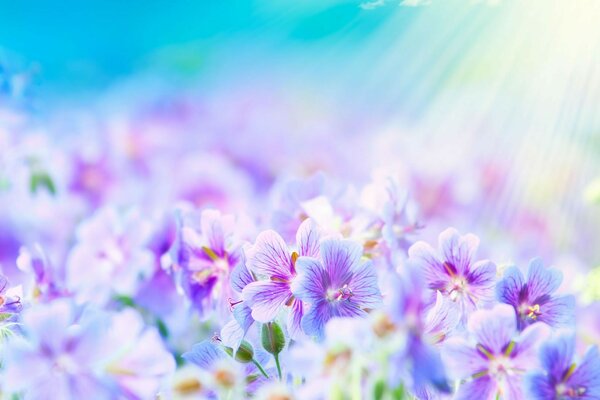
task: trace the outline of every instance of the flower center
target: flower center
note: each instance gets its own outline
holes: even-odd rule
[[[513,372],[511,363],[509,358],[505,356],[500,356],[490,360],[489,371],[490,375],[497,377],[503,375],[511,375]]]
[[[563,383],[559,383],[556,387],[556,394],[561,397],[564,396],[572,398],[581,397],[586,393],[586,388],[581,386],[579,387],[570,387]]]
[[[230,388],[234,387],[235,383],[235,377],[230,371],[223,369],[218,369],[214,374],[215,381],[221,386],[225,388]]]
[[[374,332],[378,337],[382,338],[387,336],[393,333],[397,329],[395,324],[385,315],[381,315],[376,321],[372,327]]]
[[[54,363],[54,367],[55,371],[62,373],[71,374],[75,374],[78,369],[78,363],[73,360],[68,354],[62,354],[57,356]]]
[[[562,380],[555,388],[557,395],[561,397],[565,396],[571,398],[583,397],[586,392],[586,388],[582,386],[577,387],[573,387],[569,386],[565,383],[572,375],[576,369],[576,365],[574,362],[566,371],[563,376]]]
[[[197,283],[201,284],[205,283],[208,279],[208,278],[212,276],[212,271],[209,269],[205,269],[203,270],[194,272],[192,275],[192,280]]]
[[[291,397],[285,394],[271,394],[268,396],[268,400],[291,400]]]
[[[206,247],[203,247],[204,252],[211,258],[212,262],[212,266],[203,269],[198,271],[193,272],[191,277],[194,282],[199,284],[203,284],[211,277],[217,275],[228,275],[230,268],[229,262],[226,255],[222,257],[217,256],[212,250]]]
[[[526,303],[524,303],[520,305],[518,310],[521,315],[529,318],[535,321],[542,314],[540,310],[540,305],[538,304],[533,305],[533,306]]]
[[[534,320],[536,320],[538,316],[542,315],[541,314],[540,310],[540,306],[537,304],[533,305],[535,306],[530,306],[529,309],[528,317]]]
[[[230,268],[228,260],[225,258],[218,258],[218,259],[214,261],[214,268],[217,273],[228,273]]]
[[[346,284],[344,284],[341,288],[337,289],[338,290],[332,289],[328,290],[327,295],[327,299],[330,301],[340,301],[350,299],[353,295],[353,293],[350,287]]]
[[[455,301],[457,298],[465,292],[467,286],[467,282],[465,278],[460,276],[454,276],[450,282],[447,288],[448,294],[451,300]]]
[[[200,392],[202,389],[202,384],[198,379],[194,378],[188,378],[179,382],[174,385],[174,390],[182,395],[189,395]]]
[[[351,362],[352,358],[352,350],[348,348],[340,348],[340,349],[328,351],[323,361],[326,370],[334,370],[338,367],[345,367]]]

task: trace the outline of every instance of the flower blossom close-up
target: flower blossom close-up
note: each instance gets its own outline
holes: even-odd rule
[[[0,1],[0,400],[600,400],[600,0],[375,0],[113,1]]]

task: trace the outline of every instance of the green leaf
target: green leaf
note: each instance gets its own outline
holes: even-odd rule
[[[163,339],[165,339],[169,337],[169,332],[168,328],[165,323],[162,319],[157,319],[156,321],[156,325],[159,332],[159,333]]]
[[[373,399],[376,400],[382,400],[386,390],[386,385],[384,381],[380,379],[375,383],[373,391]]]
[[[407,397],[405,393],[404,386],[402,385],[400,385],[392,391],[392,398],[395,400],[403,400]]]
[[[6,320],[12,316],[14,314],[8,313],[0,313],[0,322],[2,322]]]
[[[132,297],[125,295],[115,295],[114,300],[124,306],[129,307],[135,307],[135,303]]]
[[[263,348],[268,352],[273,355],[277,355],[284,349],[286,340],[282,329],[277,322],[272,322],[263,324],[262,328],[261,337]]]
[[[30,180],[30,191],[34,194],[36,194],[40,188],[44,188],[52,195],[56,195],[56,188],[54,183],[52,179],[48,173],[44,171],[33,171]]]

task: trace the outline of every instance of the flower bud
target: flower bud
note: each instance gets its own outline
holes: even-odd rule
[[[248,363],[252,361],[254,357],[254,352],[253,347],[250,343],[246,341],[242,341],[234,357],[236,361],[243,363]]]
[[[261,336],[262,344],[264,349],[271,354],[276,355],[280,353],[284,349],[286,340],[282,329],[277,322],[271,322],[269,323],[263,324],[262,329]]]

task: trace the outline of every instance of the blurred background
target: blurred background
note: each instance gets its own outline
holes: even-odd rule
[[[541,255],[570,269],[588,269],[600,264],[600,50],[600,2],[592,0],[514,1],[429,0],[375,1],[308,0],[296,3],[268,0],[224,1],[65,1],[0,1],[0,88],[2,100],[0,143],[7,154],[17,135],[42,136],[44,140],[32,139],[24,147],[37,154],[54,177],[65,175],[63,186],[72,181],[73,173],[50,149],[57,146],[79,155],[84,166],[112,165],[93,179],[103,188],[123,169],[121,156],[150,159],[151,183],[145,190],[118,191],[110,201],[137,201],[184,168],[191,179],[236,181],[239,171],[249,176],[248,191],[261,194],[284,176],[308,176],[319,170],[336,180],[364,186],[377,170],[391,171],[405,182],[435,238],[438,226],[452,225],[488,238],[495,248],[487,250],[508,262],[515,258]],[[211,171],[173,164],[164,154],[179,158],[184,151],[224,159],[227,166]],[[13,216],[20,208],[12,197],[1,212],[29,240]],[[138,175],[121,181],[138,183]]]

